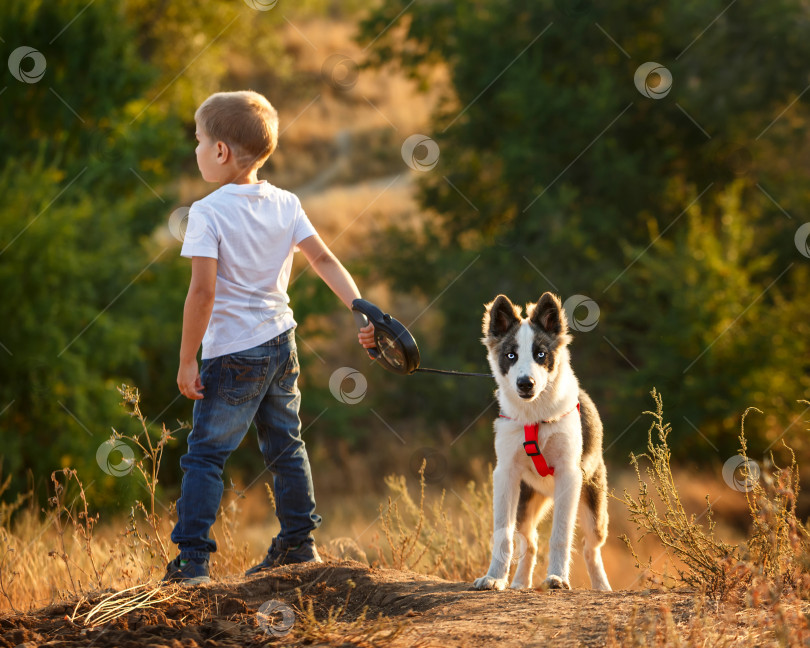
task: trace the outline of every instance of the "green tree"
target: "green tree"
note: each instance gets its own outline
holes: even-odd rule
[[[111,426],[125,432],[130,422],[118,405],[117,383],[126,382],[139,386],[146,415],[171,422],[191,417],[190,403],[179,397],[175,382],[182,310],[191,270],[166,226],[183,175],[194,175],[193,110],[210,92],[248,87],[265,90],[283,82],[285,89],[304,91],[291,81],[293,52],[282,52],[276,28],[284,22],[280,11],[255,11],[247,3],[224,0],[209,2],[142,0],[48,1],[8,0],[0,10],[0,49],[6,61],[21,47],[27,48],[18,66],[0,79],[0,141],[6,154],[0,166],[0,317],[8,324],[0,328],[0,455],[14,478],[10,494],[28,486],[22,470],[32,470],[43,502],[52,470],[68,465],[78,468],[96,505],[121,505],[142,494],[137,480],[107,475],[96,462],[96,450],[109,436]],[[176,466],[183,443],[170,447],[165,461]],[[304,11],[326,12],[328,2],[304,2]],[[181,474],[171,470],[161,484],[176,485]],[[36,80],[38,63],[44,61],[44,74]]]
[[[501,291],[522,302],[536,299],[543,290],[590,297],[600,308],[597,328],[576,334],[574,361],[583,384],[595,395],[618,449],[642,447],[646,437],[640,428],[620,436],[647,404],[648,389],[656,385],[666,396],[677,421],[686,417],[724,452],[732,452],[734,424],[746,404],[782,407],[781,420],[794,417],[795,400],[808,396],[807,337],[795,332],[806,329],[806,263],[793,243],[798,214],[807,212],[806,165],[801,164],[807,108],[797,100],[803,92],[810,44],[796,30],[809,22],[805,7],[795,0],[767,4],[741,0],[726,10],[718,3],[673,3],[642,9],[626,1],[597,9],[588,3],[533,3],[447,0],[413,5],[399,0],[382,5],[363,22],[363,41],[371,43],[370,64],[399,64],[423,82],[431,65],[446,65],[453,89],[435,115],[433,136],[441,152],[438,165],[422,177],[421,200],[432,215],[422,232],[390,231],[381,243],[380,261],[400,289],[432,294],[451,285],[436,304],[445,326],[439,348],[463,358],[481,357],[474,326],[482,304]],[[673,77],[670,93],[656,101],[634,85],[634,72],[648,60],[660,63]],[[452,402],[430,398],[430,416],[453,417],[463,393]],[[772,419],[749,431],[763,442],[778,435],[783,428]],[[666,75],[647,78],[651,88],[663,91]],[[697,439],[687,423],[675,428],[684,438]],[[686,454],[690,443],[677,445]]]
[[[12,488],[25,488],[22,469],[29,468],[44,487],[52,470],[68,465],[81,469],[85,481],[97,481],[92,496],[109,504],[134,485],[104,473],[96,463],[96,450],[109,435],[110,426],[127,426],[113,385],[134,376],[146,356],[163,342],[145,339],[140,297],[153,264],[166,254],[150,235],[167,216],[154,188],[186,154],[179,119],[160,110],[143,116],[121,138],[119,128],[158,75],[138,54],[120,2],[27,2],[12,0],[0,12],[0,30],[7,38],[2,48],[7,59],[21,46],[37,49],[45,63],[44,75],[36,82],[19,81],[10,70],[0,106],[4,127],[0,137],[7,156],[0,172],[0,280],[3,357],[0,366],[0,426],[5,467],[16,477]],[[160,321],[167,322],[163,306],[150,314]],[[165,306],[178,307],[175,293],[169,292]],[[21,69],[30,71],[34,58],[21,60]]]

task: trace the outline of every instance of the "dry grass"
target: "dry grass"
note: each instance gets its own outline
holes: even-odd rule
[[[138,390],[123,385],[119,388],[123,405],[139,423],[140,431],[128,436],[113,430],[111,442],[126,442],[133,451],[130,478],[141,480],[147,497],[136,501],[124,519],[110,520],[103,528],[98,526],[100,515],[90,510],[83,482],[76,470],[67,467],[51,475],[54,494],[49,500],[50,508],[41,512],[33,508],[22,508],[30,493],[0,507],[0,609],[24,611],[109,588],[127,590],[161,578],[172,555],[169,535],[174,523],[173,507],[168,507],[164,513],[156,493],[163,450],[173,434],[185,426],[169,431],[164,425],[156,439],[148,430],[145,417],[140,410]],[[212,533],[220,545],[218,570],[244,570],[249,560],[248,544],[238,541],[240,524],[239,491],[232,487],[235,496],[220,508],[218,523]]]
[[[367,607],[355,619],[349,620],[346,615],[352,591],[355,587],[354,581],[348,581],[349,589],[347,595],[340,605],[330,607],[324,616],[316,614],[312,598],[304,599],[300,591],[298,592],[297,621],[294,626],[291,638],[307,644],[351,645],[360,648],[376,648],[388,645],[403,634],[408,624],[396,621],[380,616],[376,619],[371,620],[367,618]]]
[[[686,512],[673,477],[670,462],[671,454],[667,441],[672,426],[664,420],[662,397],[655,390],[651,393],[656,404],[656,412],[645,412],[654,418],[648,433],[648,453],[631,456],[631,462],[637,474],[638,493],[635,497],[626,489],[623,502],[627,507],[631,520],[641,532],[641,537],[651,534],[685,566],[678,569],[679,580],[690,587],[703,588],[710,594],[724,595],[739,584],[739,576],[729,567],[739,561],[739,548],[716,538],[714,514],[707,494],[706,499],[706,510],[700,515],[706,519],[706,529],[698,521],[699,517]],[[645,472],[662,505],[661,512],[650,492],[648,484],[642,476],[639,462],[643,459],[650,463]],[[627,534],[621,536],[636,561],[637,567],[655,571],[650,564],[644,566]]]
[[[670,505],[663,514],[650,510],[656,506],[638,469],[639,496],[625,495],[630,519],[622,522],[613,511],[613,528],[634,521],[671,551],[688,552],[692,541],[697,559],[675,561],[679,579],[695,587],[696,602],[689,620],[668,607],[636,610],[630,617],[613,615],[606,645],[667,646],[739,645],[739,641],[764,645],[805,646],[810,634],[807,623],[808,563],[808,533],[794,513],[799,471],[794,456],[787,467],[770,466],[764,479],[746,496],[754,527],[744,547],[717,540],[713,520],[706,529],[698,529],[692,508],[680,495],[670,464],[662,402],[657,397],[646,457],[652,462],[647,477],[655,486],[658,501]],[[157,586],[154,578],[162,572],[171,515],[163,515],[151,495],[120,525],[99,526],[99,516],[89,510],[79,475],[67,468],[54,474],[52,509],[41,516],[23,507],[25,496],[0,509],[3,560],[0,564],[0,590],[5,608],[24,610],[61,600],[79,600],[67,622],[93,627],[181,596],[178,589]],[[392,475],[384,480],[391,494],[380,512],[374,540],[328,543],[336,555],[349,550],[355,557],[374,556],[373,564],[416,571],[466,583],[483,573],[489,561],[492,506],[492,479],[436,492],[426,488],[423,463],[414,495],[405,477]],[[349,598],[326,610],[316,597],[299,598],[296,623],[288,640],[303,643],[349,642],[361,646],[386,646],[401,637],[407,625],[401,620],[369,619],[365,613],[348,615]],[[232,484],[233,498],[221,509],[216,534],[221,549],[214,557],[214,578],[241,573],[254,551],[242,537],[242,506],[259,506]],[[142,455],[133,461],[143,479],[158,483],[160,442],[169,436],[164,427],[157,441],[149,440],[135,390],[121,388],[123,402],[143,425],[137,446]],[[266,514],[271,493],[268,485],[262,506]],[[711,597],[734,592],[725,602]],[[710,564],[705,555],[716,557],[719,567]],[[618,561],[608,568],[625,569]],[[267,532],[258,540],[266,545]],[[99,596],[99,590],[115,590]],[[132,531],[133,518],[139,531]],[[358,523],[368,527],[360,515]]]
[[[744,545],[730,544],[717,537],[714,512],[707,494],[705,509],[699,517],[686,512],[670,464],[671,453],[667,441],[672,426],[664,420],[662,397],[653,389],[656,412],[647,412],[653,419],[648,435],[648,452],[641,455],[630,455],[637,477],[637,495],[632,495],[627,489],[623,500],[631,520],[643,537],[651,534],[678,560],[677,581],[711,596],[723,598],[740,593],[759,584],[778,592],[786,591],[802,599],[810,592],[810,531],[796,516],[796,498],[799,488],[799,471],[794,452],[784,443],[790,457],[790,465],[779,468],[772,455],[761,476],[752,472],[753,462],[748,458],[744,424],[749,410],[743,415],[740,437],[744,490],[753,529]],[[643,564],[630,538],[625,534],[622,538],[640,568]],[[638,462],[643,459],[648,463],[644,480]],[[659,505],[651,495],[649,483],[657,494]],[[648,563],[645,569],[655,572]]]
[[[140,409],[140,395],[137,389],[122,384],[118,389],[129,415],[139,421],[139,433],[124,437],[114,429],[110,442],[116,442],[125,438],[140,451],[140,456],[134,459],[132,467],[141,477],[148,496],[148,501],[137,500],[130,513],[130,523],[127,529],[127,536],[134,539],[153,561],[157,558],[166,563],[170,560],[167,537],[157,507],[157,493],[158,475],[166,444],[173,439],[172,435],[191,427],[184,422],[170,432],[163,423],[158,440],[153,440],[148,428],[146,419]]]
[[[755,575],[760,575],[770,582],[796,590],[806,599],[810,593],[810,530],[796,517],[796,501],[800,489],[798,464],[793,449],[782,440],[782,445],[790,457],[790,464],[780,468],[771,452],[769,461],[759,480],[749,473],[745,477],[753,487],[745,492],[752,523],[752,532],[746,544],[746,562],[753,567]],[[747,458],[747,442],[743,430],[739,438],[741,455]]]
[[[175,519],[172,505],[164,506],[149,494],[124,519],[99,521],[81,500],[78,475],[72,475],[72,491],[60,490],[61,514],[54,507],[44,513],[18,505],[12,521],[9,503],[0,530],[0,607],[24,609],[46,605],[70,595],[105,588],[125,589],[161,577],[166,564],[161,547],[170,552],[166,543]],[[328,498],[329,488],[321,488],[321,483],[337,485],[316,471],[316,487],[321,511],[330,511],[317,537],[326,554],[423,572],[451,580],[469,582],[485,572],[490,558],[491,515],[491,468],[481,463],[479,471],[483,478],[464,484],[449,483],[445,491],[417,482],[415,490],[402,475],[389,475],[384,481],[391,495],[378,520],[374,522],[381,496],[369,491],[373,474],[356,482],[357,494]],[[242,573],[265,549],[277,530],[269,484],[258,483],[250,490],[231,482],[212,533],[218,544],[218,551],[212,558],[212,577],[217,578]],[[612,539],[605,548],[605,562],[612,582],[620,587],[635,587],[629,558]],[[611,501],[611,535],[631,531],[619,505]],[[576,551],[572,583],[579,587],[589,586],[580,555]],[[540,571],[543,567],[547,529],[541,529]],[[151,479],[151,462],[143,455],[142,466]],[[622,483],[626,478],[618,473],[611,476],[611,483]],[[132,410],[132,391],[122,396]],[[695,495],[683,507],[695,510]],[[397,439],[392,439],[390,452],[396,452]],[[729,489],[707,483],[706,489]],[[67,475],[60,471],[56,476],[64,483]],[[367,463],[366,459],[357,461],[358,468]]]
[[[450,514],[445,505],[447,494],[444,490],[426,507],[424,470],[426,465],[424,460],[419,472],[419,501],[414,501],[408,490],[405,476],[388,475],[384,480],[392,493],[386,505],[380,507],[380,526],[385,545],[381,546],[379,535],[372,544],[379,565],[396,569],[408,569],[457,581],[470,581],[484,573],[490,558],[490,536],[492,524],[492,479],[482,485],[472,482],[467,485],[466,498],[459,498],[462,503],[461,509]]]
[[[73,612],[69,618],[70,623],[75,624],[79,623],[87,627],[97,627],[126,616],[132,612],[156,607],[170,601],[182,601],[189,604],[190,600],[181,596],[183,591],[181,587],[175,586],[163,586],[137,585],[121,591],[116,591],[106,595],[86,612],[79,614],[78,610],[86,601],[86,597],[82,596],[76,604]]]

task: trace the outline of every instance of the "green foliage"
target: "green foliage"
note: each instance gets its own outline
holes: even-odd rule
[[[640,11],[627,1],[603,10],[565,4],[446,0],[413,4],[394,0],[371,12],[362,27],[371,64],[399,63],[425,84],[427,66],[446,65],[454,89],[436,111],[433,136],[442,148],[439,166],[423,176],[421,199],[431,217],[424,231],[383,231],[362,283],[391,282],[399,293],[418,292],[430,307],[413,325],[427,366],[483,370],[485,354],[479,343],[482,305],[500,291],[527,302],[546,290],[592,297],[602,313],[596,330],[576,334],[574,364],[617,438],[636,414],[638,400],[654,383],[668,390],[675,419],[686,418],[721,451],[731,452],[730,421],[749,403],[776,412],[808,391],[808,265],[793,246],[793,234],[808,206],[804,135],[808,112],[799,97],[810,43],[800,35],[808,19],[797,0],[763,4],[740,0],[714,22],[724,7],[691,2]],[[113,385],[128,381],[141,388],[145,409],[168,421],[189,418],[190,404],[176,397],[175,373],[182,307],[190,271],[164,227],[183,171],[193,174],[191,116],[196,105],[213,90],[250,87],[293,94],[309,92],[317,72],[298,71],[276,34],[284,13],[254,11],[246,3],[139,0],[7,0],[0,11],[3,62],[20,45],[39,49],[48,64],[42,80],[24,84],[5,71],[0,80],[0,142],[6,155],[0,169],[0,319],[0,453],[14,481],[10,494],[23,487],[22,468],[30,468],[39,480],[67,464],[80,470],[94,506],[134,500],[136,485],[100,472],[94,454],[112,426],[124,427]],[[369,446],[369,413],[453,440],[465,433],[463,453],[488,443],[492,405],[491,381],[423,376],[419,379],[383,380],[362,408],[332,408],[325,434],[346,437],[357,448]],[[335,299],[319,281],[305,275],[294,288],[298,320],[309,336],[330,336]],[[657,102],[642,96],[632,84],[634,70],[647,59],[663,62],[676,80],[669,96]],[[699,458],[706,447],[689,426],[678,426],[676,451]],[[335,401],[325,387],[308,391],[303,418],[312,420]],[[345,17],[360,5],[308,0],[298,10]],[[754,442],[782,432],[777,416],[750,430]],[[620,437],[614,448],[639,447],[639,434]],[[175,463],[181,448],[169,446],[165,461]]]
[[[38,497],[44,502],[52,470],[69,466],[78,470],[94,508],[127,505],[143,497],[143,481],[113,477],[102,471],[95,454],[113,426],[125,436],[140,433],[117,404],[116,384],[133,382],[142,390],[144,409],[158,416],[144,425],[158,442],[161,422],[190,418],[191,403],[179,397],[175,381],[183,305],[191,271],[166,227],[182,173],[198,174],[193,161],[193,114],[197,105],[212,91],[290,83],[293,58],[281,50],[277,29],[284,22],[281,11],[255,11],[247,3],[222,0],[208,2],[141,0],[59,0],[8,0],[0,11],[0,49],[4,63],[18,46],[34,47],[45,58],[45,73],[36,83],[23,83],[6,71],[0,79],[0,142],[6,155],[0,169],[0,319],[10,324],[0,329],[0,457],[13,477],[10,494],[26,489],[24,469],[30,470],[38,484]],[[176,467],[183,443],[168,445],[165,460]],[[328,2],[309,0],[302,11],[326,12]],[[322,289],[313,292],[312,312],[325,310]],[[161,484],[177,485],[181,472],[175,469]],[[30,70],[31,59],[23,60],[23,70]]]
[[[156,77],[155,70],[139,57],[120,2],[12,2],[0,14],[0,30],[6,35],[5,54],[21,45],[36,47],[47,59],[46,73],[37,83],[25,84],[9,76],[0,110],[7,125],[0,136],[8,156],[0,174],[0,191],[4,198],[0,211],[0,319],[12,325],[3,327],[0,370],[0,427],[3,443],[0,453],[16,481],[14,489],[23,487],[21,470],[27,467],[40,480],[59,467],[79,468],[85,483],[96,482],[87,495],[104,506],[120,499],[132,486],[103,473],[96,461],[96,450],[123,416],[112,388],[118,379],[142,378],[146,361],[169,352],[167,327],[177,330],[178,282],[161,296],[162,304],[145,316],[143,306],[154,306],[153,289],[178,278],[171,261],[158,273],[154,264],[174,254],[150,235],[165,218],[165,198],[156,195],[169,170],[178,168],[183,135],[176,117],[157,114],[131,121],[136,104]],[[165,385],[174,377],[174,370],[157,383]]]
[[[808,14],[797,0],[765,4],[742,0],[726,11],[716,3],[674,3],[642,10],[627,1],[602,7],[545,1],[534,3],[448,0],[412,5],[402,0],[385,3],[364,22],[362,41],[375,43],[369,54],[371,65],[398,64],[424,83],[427,69],[438,63],[447,67],[453,88],[434,117],[433,137],[440,147],[440,163],[421,180],[421,201],[432,216],[422,232],[389,231],[380,243],[379,261],[398,288],[434,295],[451,286],[436,304],[444,326],[440,349],[461,358],[484,358],[475,329],[484,303],[502,291],[518,301],[535,301],[544,290],[589,296],[600,307],[600,321],[593,331],[575,333],[574,362],[583,385],[594,394],[619,451],[644,444],[639,433],[621,436],[634,419],[639,399],[655,383],[672,395],[671,410],[678,420],[685,416],[721,453],[734,451],[728,425],[744,406],[777,407],[809,393],[807,261],[798,254],[792,238],[808,206],[806,165],[803,161],[807,108],[799,101],[810,42],[797,36],[796,25],[808,25]],[[633,83],[634,71],[645,61],[657,61],[671,71],[674,81],[669,95],[659,101],[642,96]],[[688,425],[673,448],[682,456],[709,449]],[[434,418],[457,416],[442,392],[441,403],[431,398],[426,408]],[[782,430],[773,419],[750,431],[754,441],[777,436]],[[397,29],[383,29],[407,8]]]

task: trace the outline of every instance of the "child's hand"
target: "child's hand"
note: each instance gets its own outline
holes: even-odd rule
[[[177,382],[180,392],[189,399],[198,400],[205,398],[202,392],[203,387],[200,376],[196,359],[185,363],[181,362],[177,378]]]
[[[358,338],[359,343],[365,348],[376,348],[376,343],[374,337],[374,325],[370,323],[365,327],[359,329]]]

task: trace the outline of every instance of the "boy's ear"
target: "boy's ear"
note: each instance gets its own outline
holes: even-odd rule
[[[225,142],[221,141],[217,141],[217,163],[222,164],[226,164],[229,160],[231,156],[231,151],[229,147]]]
[[[545,292],[540,298],[534,307],[531,314],[530,321],[548,333],[557,336],[563,336],[567,334],[568,328],[566,316],[559,298],[550,292]]]
[[[494,301],[486,305],[486,310],[483,321],[483,333],[486,339],[491,339],[500,337],[508,331],[512,326],[520,321],[520,314],[510,300],[504,295],[498,295]]]

